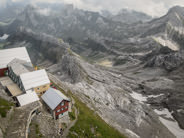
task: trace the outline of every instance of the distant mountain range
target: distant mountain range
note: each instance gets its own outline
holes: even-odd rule
[[[162,17],[155,19],[151,20],[151,17],[147,16],[146,14],[134,11],[124,10],[115,15],[104,16],[96,12],[91,12],[77,9],[70,5],[61,6],[61,8],[54,11],[49,8],[41,8],[37,6],[28,5],[23,11],[19,13],[12,23],[0,28],[0,30],[5,30],[4,32],[11,34],[17,31],[21,27],[30,29],[37,33],[43,33],[51,35],[55,37],[60,38],[72,45],[72,50],[81,55],[85,57],[90,57],[92,58],[97,57],[109,56],[115,63],[119,56],[130,54],[132,54],[136,57],[131,58],[133,61],[139,59],[141,63],[143,61],[140,60],[141,54],[148,53],[153,50],[161,48],[162,46],[166,46],[172,50],[177,51],[183,48],[183,40],[181,39],[183,35],[183,31],[184,8],[177,6],[170,9],[166,15]]]
[[[26,46],[31,56],[33,63],[47,67],[50,72],[54,74],[68,86],[75,89],[85,102],[90,100],[89,104],[96,107],[101,111],[97,112],[109,123],[122,132],[129,123],[129,129],[133,131],[141,137],[145,138],[150,137],[157,137],[161,138],[166,136],[172,138],[173,136],[159,121],[157,117],[146,106],[139,103],[128,94],[135,91],[146,96],[155,95],[164,95],[163,97],[153,98],[147,101],[153,109],[161,109],[166,108],[172,111],[173,116],[179,124],[181,128],[184,128],[184,113],[179,110],[184,108],[183,94],[184,84],[183,70],[184,66],[184,8],[177,6],[170,9],[166,15],[159,18],[153,18],[143,13],[124,9],[115,15],[112,14],[107,11],[102,11],[101,13],[82,10],[73,7],[73,5],[64,5],[60,6],[54,5],[41,5],[37,6],[29,5],[23,9],[17,7],[16,12],[12,9],[4,15],[0,14],[0,21],[4,22],[0,24],[0,35],[9,34],[5,48],[13,47]],[[141,118],[143,122],[140,126],[138,125]],[[87,99],[88,96],[94,98]]]
[[[53,10],[50,8],[46,8],[35,6],[29,5],[14,18],[13,22],[2,27],[0,29],[9,34],[16,32],[21,27],[29,29],[37,33],[43,33],[51,35],[55,37],[60,38],[72,45],[72,50],[81,55],[85,57],[90,57],[92,58],[97,57],[109,56],[115,63],[119,56],[130,54],[132,54],[136,57],[131,58],[132,62],[138,59],[142,62],[140,58],[142,53],[148,53],[154,50],[161,48],[162,46],[166,46],[172,50],[177,51],[183,49],[183,30],[184,8],[178,6],[171,8],[165,16],[155,19],[151,20],[151,17],[147,16],[146,14],[134,11],[123,10],[116,15],[112,15],[105,16],[103,11],[102,15],[96,12],[85,11],[74,8],[73,5],[69,5],[61,6],[61,8]],[[97,47],[93,46],[96,45]]]
[[[115,15],[111,15],[113,14],[106,16],[107,17],[114,21],[118,21],[124,23],[133,24],[131,23],[142,22],[146,22],[151,20],[152,18],[152,17],[147,15],[147,14],[141,12],[133,11],[135,10],[122,9],[120,12]]]

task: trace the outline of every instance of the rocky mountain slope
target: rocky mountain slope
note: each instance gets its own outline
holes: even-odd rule
[[[35,32],[42,32],[64,40],[70,43],[72,47],[70,48],[77,53],[84,57],[89,57],[96,60],[106,57],[110,60],[114,62],[121,57],[122,60],[122,55],[127,56],[131,56],[131,63],[138,59],[143,55],[147,54],[156,49],[157,51],[161,46],[166,46],[173,50],[178,51],[182,46],[182,36],[181,29],[183,24],[182,19],[183,21],[182,8],[180,7],[175,7],[170,10],[167,15],[149,22],[144,23],[140,23],[130,24],[117,22],[105,17],[101,16],[99,13],[83,11],[84,10],[75,9],[72,5],[68,5],[64,7],[57,13],[50,11],[45,12],[45,9],[36,7],[29,5],[25,9],[16,19],[6,30],[6,32],[11,33],[15,32],[17,28],[23,26],[32,30]]]
[[[155,136],[161,137],[166,136],[172,138],[174,137],[173,134],[168,131],[166,127],[164,127],[158,119],[157,115],[146,106],[138,101],[132,98],[129,94],[133,89],[127,85],[130,84],[135,86],[137,85],[135,81],[127,78],[120,74],[104,69],[97,65],[93,65],[85,62],[81,57],[77,55],[69,49],[68,45],[64,43],[60,44],[57,43],[54,38],[50,38],[47,36],[41,34],[39,35],[31,31],[22,28],[19,33],[15,34],[8,38],[8,42],[12,42],[4,47],[8,47],[6,48],[21,46],[26,46],[31,57],[35,63],[43,66],[48,67],[48,72],[56,75],[58,79],[62,80],[65,85],[69,88],[84,102],[90,107],[94,110],[108,123],[117,129],[124,134],[130,137],[157,137]],[[57,59],[55,59],[51,56],[56,55]],[[147,132],[142,132],[147,128]]]
[[[4,47],[7,48],[13,47],[26,46],[34,64],[46,67],[48,71],[55,75],[84,102],[93,109],[108,123],[123,133],[130,137],[145,138],[149,137],[153,138],[157,137],[161,138],[165,137],[170,138],[176,137],[180,138],[183,137],[184,120],[183,81],[183,34],[182,30],[184,17],[183,12],[184,8],[180,7],[174,7],[164,16],[148,22],[137,22],[133,24],[129,24],[113,20],[109,18],[102,16],[98,13],[76,9],[71,5],[67,5],[61,8],[60,12],[45,11],[41,8],[29,5],[24,10],[10,25],[0,27],[1,33],[6,33],[10,35]]]
[[[137,41],[134,37],[139,33],[133,28],[132,30],[132,25],[125,23],[117,22],[110,19],[102,16],[98,13],[85,11],[76,9],[71,5],[67,5],[66,7],[62,7],[60,11],[56,12],[47,10],[47,9],[35,7],[35,6],[30,5],[25,8],[23,12],[19,14],[14,22],[7,28],[5,32],[9,33],[13,33],[22,26],[30,29],[37,33],[41,32],[52,35],[58,38],[61,38],[69,43],[73,46],[71,48],[77,53],[85,57],[102,57],[96,52],[100,51],[104,56],[110,55],[108,53],[115,56],[122,54],[122,52],[137,52],[141,51],[141,53],[145,49],[149,49],[151,44],[144,42],[152,40],[142,39]],[[130,48],[130,46],[134,46],[137,48]],[[139,50],[141,46],[143,50]],[[95,48],[94,45],[99,45]],[[111,46],[115,44],[116,47]],[[136,49],[132,51],[130,49]],[[141,45],[145,44],[145,46]],[[124,47],[120,46],[124,45]]]
[[[112,15],[110,16],[111,20],[125,23],[132,24],[138,22],[146,22],[151,20],[153,18],[149,16],[144,13],[135,11],[133,10],[123,9],[115,15]]]

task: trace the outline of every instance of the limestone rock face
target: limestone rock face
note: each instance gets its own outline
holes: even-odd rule
[[[147,62],[146,66],[151,67],[160,67],[165,69],[169,71],[171,71],[175,69],[176,69],[182,65],[184,61],[183,62],[184,58],[184,52],[182,51],[178,52],[173,52],[166,54],[160,54],[155,56]]]
[[[76,57],[69,54],[66,55],[65,54],[62,58],[61,63],[61,71],[63,75],[62,79],[63,78],[64,79],[70,79],[68,80],[72,83],[74,83],[82,81],[85,76],[85,72],[83,68],[81,68],[81,66],[79,62],[76,58],[74,58]]]
[[[183,7],[173,7],[165,16],[146,22],[125,23],[102,15],[100,13],[81,10],[71,6],[63,6],[61,9],[42,14],[39,7],[27,6],[11,23],[4,26],[0,26],[0,31],[1,35],[6,34],[10,35],[3,47],[7,48],[25,46],[34,64],[47,69],[47,71],[55,75],[67,87],[92,109],[102,117],[106,122],[120,131],[130,137],[143,138],[161,138],[165,137],[169,138],[173,138],[177,135],[171,130],[169,132],[168,126],[161,123],[165,118],[175,124],[179,124],[181,128],[184,128],[184,115],[183,113],[184,97],[183,91],[184,87],[184,65],[183,67],[184,55],[183,47],[184,41],[183,25],[184,16]],[[154,110],[165,111],[165,108],[168,109],[168,115],[160,115],[155,113]],[[106,67],[100,63],[108,62],[112,66]]]

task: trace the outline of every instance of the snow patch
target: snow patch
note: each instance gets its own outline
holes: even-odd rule
[[[168,111],[168,109],[160,110],[155,109],[154,111],[159,115],[160,115],[159,119],[172,133],[178,138],[184,138],[184,130],[180,128],[177,122],[173,117],[171,113],[171,112]],[[166,118],[170,119],[174,120],[173,121],[165,119]],[[164,116],[162,117],[160,116]],[[165,117],[164,119],[163,117],[164,117]]]
[[[169,119],[170,118],[174,120],[173,116],[171,114],[168,109],[164,108],[163,110],[159,110],[155,109],[153,110],[159,115],[161,115]]]
[[[133,96],[131,97],[137,100],[141,103],[146,102],[147,101],[147,97],[146,97],[141,94],[137,93],[133,91],[130,95]]]
[[[148,98],[156,98],[164,95],[165,94],[161,94],[157,95],[149,95]]]
[[[177,122],[175,121],[170,121],[165,119],[161,117],[159,117],[159,119],[172,133],[178,138],[184,138],[184,130],[180,128]]]
[[[38,13],[45,16],[49,16],[51,11],[49,8],[46,8],[42,9],[38,9],[37,12]]]
[[[184,110],[182,109],[178,109],[177,112],[183,112]]]
[[[140,136],[139,136],[134,132],[128,129],[125,129],[125,131],[133,137],[138,138],[140,138]]]
[[[153,37],[154,40],[163,46],[166,47],[166,46],[171,49],[175,51],[178,51],[179,50],[179,46],[174,42],[170,40],[169,39],[165,40],[161,37]]]
[[[97,62],[97,64],[103,66],[108,67],[112,67],[113,65],[112,61],[110,61],[107,59],[105,59],[105,60]]]
[[[0,36],[0,40],[5,40],[10,36],[8,34],[4,34],[1,38]]]
[[[155,98],[165,95],[163,94],[155,95],[143,96],[142,94],[138,93],[137,93],[133,91],[130,95],[133,96],[131,97],[137,100],[141,103],[143,103],[147,101],[149,97],[150,98]],[[159,110],[154,111],[157,112],[159,113]],[[167,114],[169,112],[168,110]],[[162,112],[163,114],[163,111]],[[166,111],[165,112],[166,114]]]
[[[175,12],[175,14],[178,19],[178,20],[182,21],[179,15]]]

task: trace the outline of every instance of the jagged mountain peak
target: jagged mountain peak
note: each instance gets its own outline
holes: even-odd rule
[[[170,8],[168,12],[169,13],[175,12],[179,13],[183,13],[184,11],[184,7],[179,6],[175,6],[171,8]]]
[[[159,18],[156,18],[151,21],[148,23],[143,25],[143,28],[141,28],[143,31],[145,27],[146,28],[145,31],[142,36],[144,37],[148,36],[159,35],[173,35],[173,31],[180,32],[184,25],[184,8],[179,6],[176,6],[172,8],[167,12],[167,14]]]
[[[171,22],[172,23],[177,22],[177,20],[181,21],[182,19],[183,17],[184,19],[184,7],[177,6],[173,6],[175,7],[170,8],[166,15],[163,16],[152,21],[155,23],[155,21],[159,22],[157,21],[168,23],[166,22]]]
[[[26,15],[33,14],[39,14],[45,16],[49,16],[51,11],[51,9],[49,8],[45,8],[37,6],[37,5],[30,4],[26,6],[24,10],[21,14],[28,14]]]
[[[183,23],[184,15],[184,7],[176,6],[175,6],[170,9],[169,10],[167,14],[165,15],[167,16],[163,16],[169,21],[167,22],[171,22],[174,26],[175,24],[178,25],[178,24],[175,23],[179,23],[182,24]]]
[[[120,14],[140,14],[150,17],[150,16],[142,12],[137,11],[130,9],[122,9],[117,13]]]
[[[130,98],[128,92],[148,94],[163,94],[159,91],[165,85],[173,84],[164,78],[162,82],[167,84],[160,83],[160,79],[155,77],[167,77],[164,75],[176,70],[184,65],[184,52],[180,50],[175,52],[172,47],[176,47],[175,43],[179,42],[183,45],[183,36],[178,37],[176,27],[183,23],[183,7],[175,7],[168,12],[167,15],[149,22],[136,22],[148,15],[134,11],[130,11],[125,9],[118,13],[117,20],[120,16],[123,21],[117,21],[113,20],[111,15],[107,12],[105,13],[107,17],[102,16],[98,13],[76,9],[71,5],[61,7],[57,13],[52,12],[52,16],[46,16],[39,13],[40,9],[48,9],[44,7],[37,7],[33,5],[28,5],[18,18],[9,26],[8,30],[17,30],[11,33],[6,33],[10,35],[6,46],[13,47],[25,46],[30,53],[33,63],[49,66],[48,71],[56,76],[81,95],[85,95],[86,99],[93,101],[90,103],[96,108],[100,109],[99,111],[108,115],[107,120],[114,122],[114,126],[120,126],[121,129],[127,128],[127,122],[131,130],[142,138],[153,137],[174,137],[165,127],[161,126],[160,122],[155,115],[150,112],[147,108],[142,106],[143,102],[140,100],[141,104],[132,99],[137,96]],[[174,96],[177,92],[174,90],[172,94],[167,89],[171,90],[169,86],[165,91],[170,94],[168,98],[166,94],[163,99],[159,96],[155,103],[153,99],[150,101],[160,109],[162,106],[174,109],[173,112],[179,115],[183,114],[176,111],[183,105],[183,101],[176,107],[171,97],[178,102],[178,97]],[[71,45],[63,43],[67,40]],[[168,22],[174,27],[168,27]],[[140,37],[142,33],[146,34],[142,37]],[[159,83],[158,87],[154,82]],[[159,66],[161,70],[156,70]],[[112,114],[113,110],[117,112]],[[92,65],[87,61],[92,62]],[[145,133],[144,129],[147,128]]]
[[[117,14],[114,16],[112,16],[112,20],[117,21],[119,21],[125,23],[129,23],[129,24],[137,22],[144,21],[142,22],[148,21],[152,19],[152,17],[142,12],[140,12],[133,10],[127,9],[123,9],[119,11],[118,14]]]

